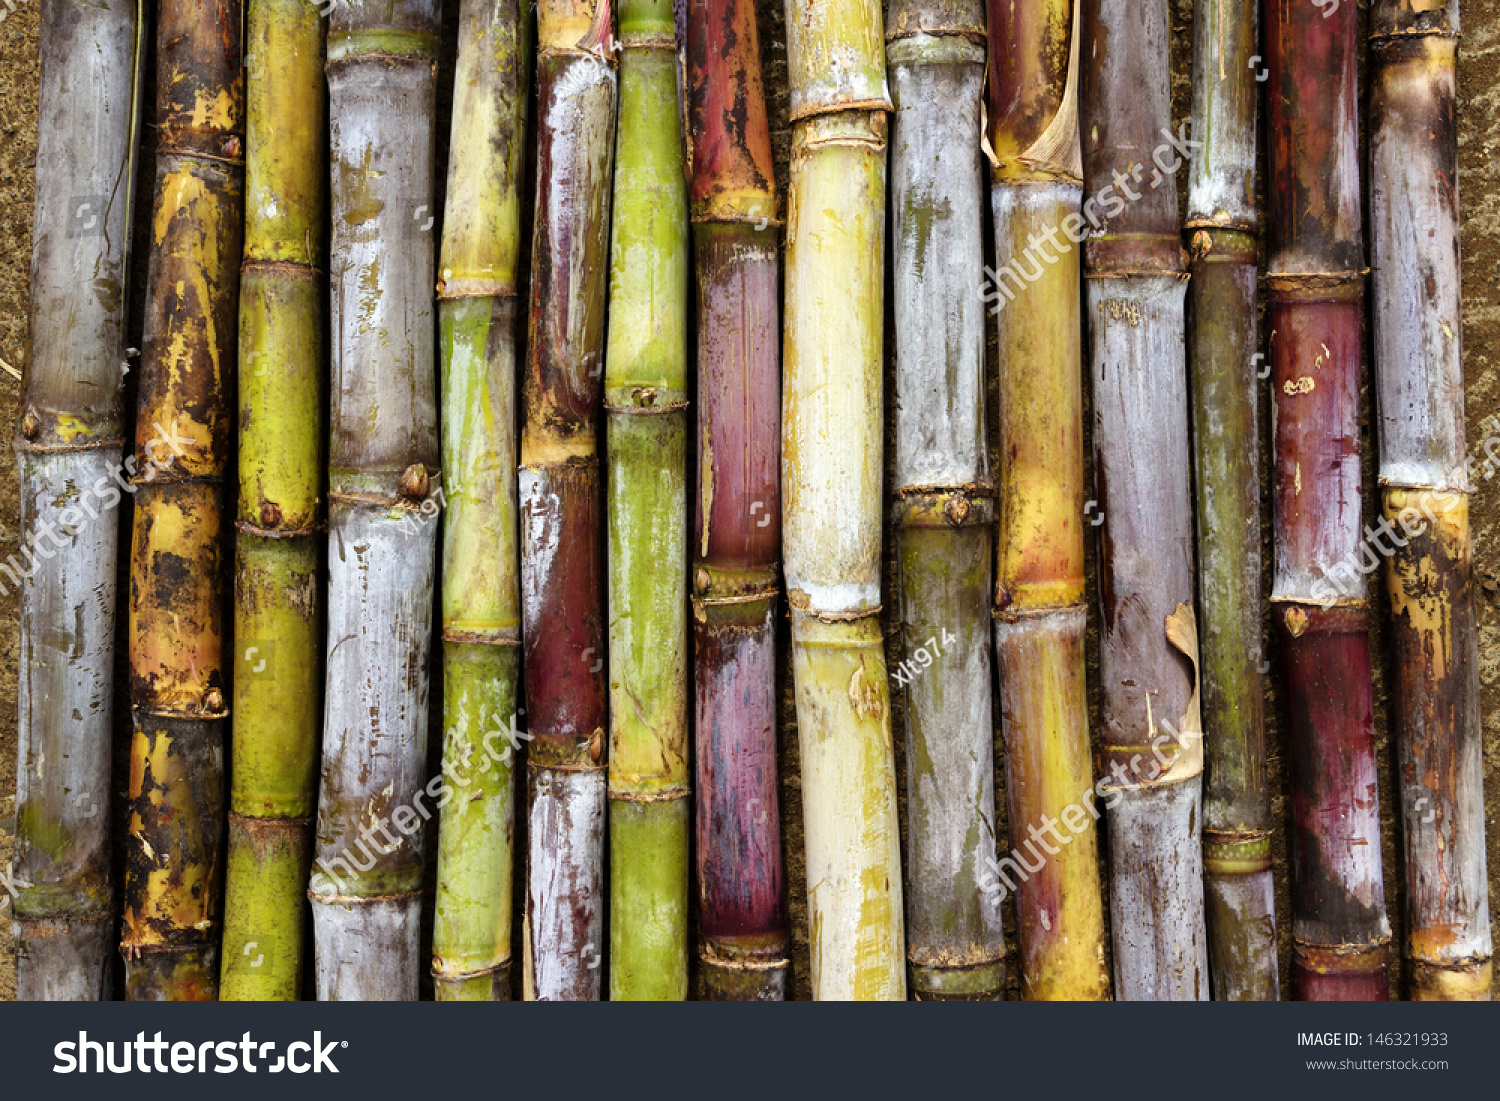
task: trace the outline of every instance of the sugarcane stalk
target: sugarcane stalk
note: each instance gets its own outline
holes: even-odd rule
[[[530,44],[529,8],[516,0],[465,0],[461,8],[444,225],[438,288],[442,363],[442,464],[447,485],[442,572],[444,718],[443,773],[463,788],[441,811],[431,973],[437,1000],[510,1000],[514,804],[520,611],[515,469],[516,305]]]
[[[1071,0],[991,1],[989,5],[991,197],[997,258],[985,297],[999,321],[1001,478],[994,618],[1001,690],[1008,810],[1013,852],[987,874],[990,887],[1016,896],[1022,996],[1036,1000],[1097,1000],[1109,998],[1093,768],[1089,739],[1085,663],[1083,377],[1079,248],[1084,233],[1078,117],[1079,7]],[[1061,822],[1068,830],[1044,839]]]
[[[897,414],[894,500],[904,661],[895,674],[906,701],[908,809],[906,919],[911,988],[918,999],[994,1000],[1004,983],[1004,947],[999,894],[980,885],[996,855],[990,646],[985,604],[990,585],[993,509],[984,431],[984,314],[978,291],[982,272],[981,181],[978,144],[985,57],[984,9],[981,0],[891,0],[886,13],[886,49],[894,106],[891,139],[892,278],[895,309]]]
[[[428,798],[444,803],[442,775],[425,784],[430,642],[437,528],[438,447],[434,384],[434,136],[439,0],[351,0],[333,7],[326,42],[331,134],[331,418],[329,469],[328,613],[323,763],[319,797],[315,868],[311,878],[318,1000],[416,1000],[420,974],[420,908]]]
[[[687,21],[689,106],[693,144],[691,194],[697,278],[698,399],[693,598],[696,694],[697,868],[700,951],[706,998],[714,1000],[784,1000],[788,966],[776,758],[775,632],[780,534],[778,454],[780,378],[777,194],[753,0],[690,0]]]
[[[131,556],[130,645],[132,719],[122,945],[129,1000],[214,1000],[218,995],[221,884],[224,871],[224,731],[228,714],[223,647],[226,597],[225,478],[230,454],[242,224],[244,109],[238,0],[199,5],[170,1],[158,11],[158,141],[136,437],[136,505]]]
[[[1110,809],[1110,897],[1116,996],[1123,1000],[1196,1000],[1209,998],[1200,831],[1203,747],[1198,705],[1184,332],[1185,271],[1173,174],[1182,161],[1171,142],[1168,4],[1164,1],[1085,0],[1081,55],[1084,60],[1083,162],[1089,195],[1081,214],[1092,226],[1087,246],[1087,306],[1094,393],[1096,493],[1104,516],[1100,536],[1101,660],[1104,729],[1102,752],[1109,774],[1099,785]]]
[[[304,928],[319,744],[319,546],[323,327],[322,247],[326,168],[323,156],[323,26],[317,8],[302,0],[252,0],[248,9],[245,246],[240,281],[239,491],[234,599],[236,671],[232,709],[231,778],[221,995],[224,1000],[297,1000],[301,990],[306,932]]]
[[[18,759],[13,869],[17,997],[21,1000],[97,1000],[110,996],[110,955],[115,913],[110,868],[110,780],[117,552],[121,490],[135,491],[122,478],[123,431],[124,321],[144,33],[143,10],[135,0],[97,4],[45,0],[40,13],[41,63],[28,360],[15,445],[21,493],[21,554],[0,565],[0,594],[19,589],[21,650],[18,662]]]
[[[1274,483],[1276,561],[1271,601],[1288,716],[1293,814],[1293,985],[1300,1000],[1384,1000],[1387,996],[1388,927],[1382,878],[1365,579],[1361,563],[1359,384],[1364,275],[1357,138],[1356,9],[1347,3],[1329,11],[1294,0],[1272,0],[1267,10],[1271,246],[1267,277],[1275,410]]]
[[[601,387],[610,197],[617,89],[610,0],[540,0],[538,14],[536,198],[520,469],[522,638],[531,741],[528,752],[529,820],[524,975],[527,1000],[586,1000],[600,997],[603,948],[606,719],[602,539],[596,423]]]
[[[1206,745],[1203,844],[1212,990],[1216,1000],[1277,1000],[1279,987],[1271,845],[1272,821],[1266,766],[1261,630],[1260,465],[1256,236],[1260,225],[1255,200],[1258,82],[1251,77],[1257,54],[1257,4],[1224,5],[1220,0],[1197,0],[1194,17],[1193,133],[1201,145],[1192,156],[1186,229],[1191,255],[1189,358],[1191,365],[1203,714],[1214,735]]]
[[[1416,1000],[1490,1000],[1492,949],[1487,881],[1477,641],[1467,496],[1474,491],[1465,459],[1457,173],[1456,56],[1460,25],[1458,0],[1436,5],[1381,0],[1371,8],[1371,211],[1375,342],[1383,528],[1393,544],[1385,579],[1391,603],[1397,738],[1406,868],[1406,951],[1410,997]]]
[[[608,336],[604,390],[606,416],[609,648],[610,1000],[685,1000],[687,992],[688,795],[686,517],[688,220],[673,0],[619,0],[620,102],[615,161]]]
[[[792,139],[787,238],[782,433],[782,518],[802,780],[813,995],[820,1000],[905,1000],[906,990],[902,889],[889,690],[880,619],[884,265],[887,93],[880,5],[869,0],[787,0],[786,17]]]

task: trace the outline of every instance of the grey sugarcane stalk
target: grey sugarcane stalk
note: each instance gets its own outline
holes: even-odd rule
[[[875,0],[787,0],[786,14],[792,141],[787,232],[782,438],[782,511],[786,582],[791,613],[796,707],[801,757],[813,995],[822,1000],[905,1000],[906,988],[901,869],[888,678],[881,627],[882,384],[887,92],[881,10]]]
[[[1489,1000],[1492,950],[1486,856],[1477,635],[1468,498],[1474,488],[1465,458],[1456,107],[1456,57],[1460,26],[1458,0],[1435,4],[1381,0],[1371,7],[1370,208],[1380,476],[1384,530],[1393,544],[1386,571],[1395,659],[1396,730],[1404,830],[1409,995],[1416,1000]]]
[[[243,225],[244,100],[240,40],[242,10],[238,0],[199,4],[171,0],[158,9],[157,156],[136,433],[135,509],[131,555],[130,640],[132,722],[122,937],[127,997],[132,1000],[212,1000],[218,996],[221,891],[224,871],[224,743],[229,712],[225,660],[229,528],[225,497],[233,419],[238,293]]]
[[[301,994],[307,933],[305,915],[317,781],[320,704],[321,399],[324,365],[324,204],[326,195],[323,20],[307,0],[250,0],[247,37],[247,141],[245,250],[240,282],[239,493],[236,516],[235,669],[221,996],[224,1000],[297,1000]]]
[[[1265,746],[1260,501],[1260,446],[1256,244],[1260,221],[1255,199],[1258,84],[1250,68],[1257,53],[1257,4],[1198,0],[1194,12],[1193,133],[1199,144],[1192,155],[1185,231],[1191,254],[1189,361],[1192,387],[1203,717],[1213,736],[1206,743],[1203,846],[1211,976],[1215,1000],[1277,1000],[1279,988],[1271,841],[1272,826]]]
[[[435,369],[433,164],[439,0],[355,0],[332,9],[327,41],[331,167],[331,411],[329,471],[328,609],[323,759],[312,884],[318,1000],[416,1000],[421,967],[420,909],[426,824],[442,796],[443,778],[425,776],[435,554],[438,469]]]
[[[508,1000],[511,996],[511,933],[520,642],[519,545],[516,493],[517,284],[521,255],[521,209],[530,49],[529,7],[518,0],[466,0],[462,3],[438,289],[441,342],[441,440],[445,490],[442,575],[444,732],[442,774],[458,788],[441,812],[431,965],[437,1000]]]
[[[1167,0],[1083,0],[1083,158],[1087,195],[1081,215],[1091,227],[1086,250],[1086,302],[1093,381],[1095,481],[1100,506],[1101,678],[1104,694],[1102,753],[1107,774],[1097,785],[1109,808],[1111,917],[1116,996],[1123,1000],[1196,1000],[1209,998],[1201,841],[1203,736],[1199,713],[1184,335],[1186,276],[1173,174],[1183,163],[1170,123]]]
[[[620,103],[615,160],[608,338],[605,363],[609,633],[610,1000],[684,1000],[687,995],[688,795],[687,580],[688,216],[676,36],[672,0],[619,0]]]
[[[994,615],[1003,721],[1011,849],[986,876],[987,886],[1016,895],[1021,994],[1032,1000],[1096,1000],[1109,998],[1097,824],[1100,817],[1089,736],[1085,652],[1085,484],[1080,243],[1084,235],[1078,107],[1080,6],[1071,0],[990,0],[989,134],[996,261],[985,296],[998,320],[1001,468]]]
[[[606,696],[601,501],[596,419],[601,394],[617,83],[610,0],[540,0],[538,14],[536,197],[518,490],[520,503],[523,664],[529,723],[527,893],[523,961],[526,999],[559,1000],[597,999],[600,995],[604,952],[604,844],[606,809]]]
[[[978,144],[985,65],[984,9],[981,0],[892,0],[886,12],[886,51],[895,110],[891,122],[890,181],[897,407],[894,519],[897,529],[903,662],[894,674],[906,697],[908,810],[906,924],[911,987],[917,999],[993,1000],[1004,985],[1004,952],[1000,892],[987,887],[995,852],[992,679],[988,614],[994,518],[984,427],[984,306],[979,293],[983,269],[981,176]]]
[[[0,564],[0,592],[19,588],[18,757],[13,875],[17,997],[21,1000],[97,1000],[109,996],[115,895],[110,872],[111,746],[119,513],[134,457],[123,463],[126,287],[145,29],[142,7],[136,0],[100,4],[44,0],[40,13],[41,63],[28,359],[15,444],[21,495],[19,555]]]

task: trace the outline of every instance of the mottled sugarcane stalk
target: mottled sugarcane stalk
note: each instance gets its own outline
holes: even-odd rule
[[[306,902],[319,744],[319,580],[324,292],[320,267],[324,231],[323,26],[317,8],[302,0],[251,0],[248,13],[246,227],[240,286],[239,493],[236,528],[235,648],[229,828],[221,991],[223,1000],[296,1000],[301,994]]]
[[[688,220],[673,0],[620,0],[620,105],[615,162],[608,339],[605,377],[609,622],[610,1000],[684,1000],[687,995],[688,797],[686,522]]]
[[[1466,466],[1461,333],[1455,62],[1460,28],[1458,0],[1435,5],[1382,0],[1371,7],[1371,208],[1374,314],[1383,523],[1394,549],[1386,575],[1392,613],[1397,735],[1405,845],[1409,990],[1412,999],[1489,1000],[1491,980],[1491,940],[1486,859],[1477,641],[1467,494],[1473,491]]]
[[[1110,892],[1116,996],[1124,1001],[1208,999],[1201,832],[1203,737],[1198,711],[1184,320],[1186,278],[1173,173],[1183,162],[1171,143],[1167,0],[1083,0],[1084,176],[1090,193],[1081,212],[1091,227],[1087,248],[1087,298],[1094,399],[1096,492],[1100,503],[1101,677],[1103,684],[1103,755],[1109,774],[1099,785],[1110,809]]]
[[[895,309],[897,409],[895,499],[904,662],[896,675],[906,697],[908,804],[906,916],[910,984],[917,999],[994,1000],[1003,986],[1004,950],[999,891],[980,887],[996,854],[990,642],[986,606],[992,565],[993,509],[984,430],[984,314],[979,292],[982,273],[982,195],[978,145],[985,60],[983,0],[892,0],[887,9],[886,46],[895,109],[891,137],[892,276]]]
[[[888,682],[881,625],[882,374],[887,94],[881,12],[876,0],[788,0],[786,14],[792,141],[788,216],[782,436],[782,516],[801,760],[813,995],[820,1000],[905,1000],[906,988],[900,847]]]
[[[144,27],[138,0],[114,0],[105,4],[44,0],[41,6],[41,74],[29,323],[29,359],[15,444],[21,495],[22,566],[13,555],[0,568],[0,594],[19,588],[21,651],[18,663],[18,757],[13,875],[17,997],[21,1000],[97,1000],[108,996],[115,911],[110,871],[111,745],[119,504],[128,486],[122,474],[123,433],[124,319]]]
[[[612,47],[610,0],[540,0],[538,11],[536,194],[527,361],[522,393],[524,419],[518,477],[521,517],[521,593],[525,687],[532,739],[528,752],[529,820],[524,978],[527,999],[582,1000],[599,998],[603,956],[606,702],[599,464],[596,437],[604,333],[611,175],[613,162],[617,81]]]
[[[1081,169],[1078,124],[1078,10],[1073,0],[993,0],[989,3],[991,194],[996,243],[995,286],[984,291],[999,319],[1001,476],[994,618],[1006,752],[1007,796],[1013,851],[990,873],[987,884],[1017,896],[1022,997],[1038,1000],[1100,1000],[1109,996],[1093,770],[1089,740],[1085,667],[1084,486],[1081,294]],[[1049,235],[1058,252],[1038,257],[1032,245]],[[1068,828],[1049,841],[1037,833],[1055,831],[1060,823]],[[1028,286],[1017,272],[1038,276]]]
[[[1260,222],[1255,203],[1258,81],[1251,79],[1251,60],[1257,53],[1257,4],[1196,0],[1194,20],[1193,133],[1200,146],[1193,152],[1186,229],[1191,251],[1190,357],[1193,411],[1203,716],[1214,736],[1207,742],[1204,802],[1204,864],[1212,990],[1217,1000],[1277,1000],[1279,987],[1271,848],[1271,811],[1266,769],[1261,630],[1262,609],[1259,398],[1256,235]]]
[[[780,504],[778,477],[780,344],[776,190],[753,0],[690,0],[687,21],[689,96],[693,150],[692,200],[698,292],[697,489],[692,533],[694,638],[696,657],[697,871],[701,960],[705,994],[711,1000],[783,1000],[788,964],[776,766],[775,611],[777,605]]]
[[[221,0],[205,5],[169,0],[158,12],[158,150],[147,281],[145,328],[136,434],[136,506],[131,559],[130,650],[133,738],[130,754],[123,937],[128,999],[213,1000],[218,994],[221,884],[224,871],[224,729],[228,715],[224,654],[227,553],[223,507],[231,441],[243,196],[242,155],[244,115],[238,0]]]
[[[420,913],[425,824],[442,798],[443,776],[426,783],[428,677],[435,564],[438,442],[434,378],[434,119],[439,0],[353,0],[333,7],[327,41],[331,142],[331,412],[329,470],[328,620],[323,758],[314,873],[311,877],[318,1000],[416,1000],[421,970]]]
[[[1274,479],[1276,562],[1271,600],[1287,711],[1293,814],[1293,980],[1301,1000],[1385,1000],[1389,933],[1383,894],[1365,578],[1361,563],[1359,384],[1364,272],[1357,139],[1356,8],[1348,3],[1328,12],[1299,0],[1270,0],[1267,10],[1271,251],[1267,281],[1275,410]]]
[[[441,437],[446,499],[442,572],[444,735],[442,772],[460,788],[442,810],[439,838],[432,969],[437,1000],[510,1000],[516,732],[520,633],[519,563],[515,472],[516,307],[530,45],[529,6],[519,0],[465,0],[461,8],[443,237],[438,288],[442,356]]]

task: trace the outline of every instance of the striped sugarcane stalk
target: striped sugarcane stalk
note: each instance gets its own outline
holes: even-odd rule
[[[96,1000],[108,996],[115,911],[110,871],[110,774],[119,505],[134,458],[123,463],[124,320],[144,28],[138,0],[83,3],[72,0],[44,0],[40,10],[41,72],[29,329],[30,349],[16,445],[21,497],[22,566],[13,555],[0,568],[6,582],[20,590],[20,631],[17,794],[13,883],[25,886],[15,895],[16,993],[20,1000]]]
[[[619,0],[620,102],[615,161],[608,338],[605,377],[609,623],[610,1000],[684,1000],[687,995],[688,797],[686,522],[688,220],[673,0]]]
[[[1102,508],[1100,559],[1103,753],[1109,773],[1098,786],[1110,809],[1110,896],[1116,995],[1123,1000],[1192,1000],[1209,998],[1200,827],[1203,748],[1198,706],[1184,327],[1186,277],[1173,173],[1182,164],[1170,126],[1167,0],[1085,0],[1081,57],[1085,59],[1083,160],[1089,194],[1081,214],[1092,226],[1087,245],[1087,302],[1094,395],[1096,492]]]
[[[782,517],[801,761],[813,994],[820,1000],[905,1000],[906,988],[900,849],[888,682],[881,625],[882,375],[887,93],[881,11],[875,0],[787,0],[786,17],[792,139],[788,217],[782,435]]]
[[[1380,473],[1384,510],[1381,528],[1393,545],[1387,577],[1395,655],[1396,725],[1405,831],[1409,989],[1412,999],[1489,1000],[1491,943],[1486,858],[1477,643],[1468,506],[1461,337],[1455,61],[1460,27],[1458,0],[1439,5],[1383,0],[1371,6],[1371,208],[1375,343],[1379,417]]]
[[[1218,1000],[1277,1000],[1279,989],[1271,850],[1271,808],[1267,784],[1262,663],[1262,581],[1260,509],[1256,236],[1260,223],[1255,201],[1258,84],[1251,70],[1257,47],[1257,4],[1196,0],[1194,18],[1193,131],[1202,145],[1192,155],[1186,228],[1191,254],[1190,354],[1193,412],[1203,714],[1214,735],[1207,744],[1204,802],[1204,863],[1212,990]]]
[[[437,1000],[510,1000],[516,726],[520,631],[519,570],[515,475],[516,303],[521,244],[521,209],[530,49],[529,6],[519,0],[465,0],[461,6],[443,237],[438,288],[442,363],[441,417],[442,465],[447,486],[442,572],[444,717],[443,774],[462,788],[444,807],[440,823],[432,971]]]
[[[1356,113],[1357,8],[1348,3],[1329,9],[1299,0],[1270,0],[1267,13],[1271,249],[1267,275],[1275,419],[1274,478],[1276,561],[1271,601],[1286,702],[1293,810],[1293,973],[1296,996],[1303,1000],[1384,1000],[1387,995],[1388,927],[1383,892],[1365,579],[1361,564],[1359,385],[1364,276]]]
[[[784,1000],[788,963],[776,765],[775,611],[777,606],[780,503],[778,479],[779,377],[777,198],[753,0],[689,0],[687,27],[690,119],[693,139],[692,205],[698,290],[698,482],[695,500],[693,609],[696,658],[697,851],[698,911],[705,995],[712,1000]]]
[[[906,915],[911,987],[917,999],[995,1000],[1004,982],[1004,948],[999,893],[980,885],[996,855],[990,643],[986,603],[990,587],[994,513],[984,429],[984,307],[978,293],[982,274],[982,178],[978,143],[985,64],[983,0],[890,0],[886,14],[886,48],[894,105],[891,140],[892,285],[895,309],[897,414],[894,500],[904,661],[895,674],[906,699],[908,812]]]
[[[206,4],[169,0],[157,10],[157,172],[151,224],[144,339],[136,433],[136,506],[131,557],[130,648],[132,715],[122,950],[126,960],[126,997],[133,1000],[214,1000],[218,995],[221,885],[224,869],[224,733],[228,712],[223,650],[228,550],[222,517],[233,420],[238,292],[243,224],[243,101],[240,0],[215,0]]]
[[[324,291],[321,266],[326,178],[323,123],[323,24],[316,7],[303,0],[249,0],[247,36],[246,245],[240,283],[239,491],[234,599],[236,671],[233,694],[230,811],[221,984],[223,1000],[296,1000],[301,992],[306,932],[304,928],[319,745],[319,581]]]
[[[519,483],[524,674],[532,740],[528,752],[529,819],[524,979],[527,1000],[597,1000],[603,952],[606,709],[599,467],[596,438],[604,330],[610,193],[617,91],[610,0],[539,0],[538,17],[536,199]]]
[[[435,564],[438,440],[434,389],[433,208],[435,89],[440,0],[341,0],[331,11],[327,43],[331,141],[331,421],[329,467],[328,621],[323,762],[318,811],[316,869],[311,878],[318,1000],[415,1000],[420,974],[420,909],[427,797],[441,799],[442,775],[425,786],[429,660]]]
[[[1087,228],[1079,213],[1082,191],[1078,120],[1078,5],[1072,0],[990,0],[990,146],[994,159],[991,194],[996,243],[995,286],[984,293],[999,321],[1001,476],[994,620],[1000,676],[1010,829],[1016,848],[995,868],[995,887],[1016,894],[1022,995],[1035,1000],[1096,1000],[1109,998],[1093,772],[1089,740],[1085,666],[1084,495],[1080,249]]]

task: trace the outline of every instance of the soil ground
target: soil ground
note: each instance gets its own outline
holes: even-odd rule
[[[1465,378],[1471,452],[1500,430],[1500,0],[1467,0],[1459,76],[1459,123],[1463,209]],[[26,331],[38,81],[37,0],[23,0],[0,24],[0,373],[0,423],[13,426],[27,351]],[[1481,481],[1471,506],[1478,590],[1491,892],[1500,898],[1500,826],[1500,632],[1500,480]],[[781,721],[782,817],[793,942],[793,992],[800,999],[810,995],[797,739],[789,667],[781,662]],[[1401,940],[1405,895],[1399,856],[1398,804],[1392,782],[1394,764],[1380,596],[1372,620],[1377,659],[1375,704],[1382,780],[1381,793],[1386,894],[1397,945]],[[0,598],[0,868],[8,862],[15,816],[17,599],[9,592]],[[779,178],[784,187],[789,134],[782,0],[757,0]],[[1283,970],[1291,959],[1285,839],[1288,812],[1281,761],[1282,723],[1273,697],[1267,721],[1279,832],[1276,859]],[[1186,119],[1192,8],[1190,0],[1174,0],[1175,125]],[[0,561],[17,550],[18,493],[13,452],[0,447]],[[15,996],[8,909],[0,910],[0,1000]],[[904,820],[904,733],[898,695],[895,716],[896,751]],[[995,730],[996,790],[1003,793],[1003,742]],[[887,546],[887,608],[893,607],[894,560]],[[447,21],[449,52],[443,75],[450,80],[455,19]],[[890,660],[898,659],[896,627],[886,618]],[[996,390],[991,379],[989,424],[996,424]],[[1091,631],[1091,675],[1097,661],[1097,635]],[[139,347],[139,308],[129,342]],[[1366,502],[1377,501],[1370,467]],[[1014,945],[1014,914],[1007,914],[1007,936]],[[123,713],[116,729],[128,732],[128,718]],[[1004,797],[999,800],[1004,851]],[[1393,996],[1399,996],[1399,976],[1393,971]],[[135,280],[137,306],[143,280]],[[448,130],[444,113],[438,133]]]

